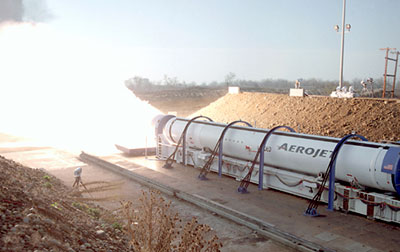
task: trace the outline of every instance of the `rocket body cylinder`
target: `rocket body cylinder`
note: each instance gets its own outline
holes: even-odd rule
[[[361,185],[386,191],[396,192],[396,182],[399,178],[400,163],[399,159],[400,147],[393,145],[350,140],[341,148],[336,161],[336,179],[347,182],[356,182]],[[326,171],[333,150],[340,139],[336,138],[279,131],[270,136],[264,150],[264,164],[271,167],[288,170],[304,174],[316,176]],[[262,140],[269,130],[237,126],[234,126],[227,131],[223,140],[223,155],[244,160],[253,161]],[[202,149],[206,147],[213,150],[223,130],[226,125],[212,122],[194,121],[187,130],[186,136],[187,146],[191,148]],[[178,142],[188,120],[183,118],[171,118],[164,126],[163,133],[170,142]]]

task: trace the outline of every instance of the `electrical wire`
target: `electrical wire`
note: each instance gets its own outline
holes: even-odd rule
[[[360,197],[350,197],[342,194],[336,191],[335,190],[335,194],[336,194],[345,199],[354,200],[359,200],[363,203],[369,206],[375,206],[373,207],[380,206],[382,210],[384,208],[387,206],[392,210],[396,212],[399,211],[400,211],[400,206],[395,206],[386,202],[377,202],[364,199]]]
[[[247,190],[248,186],[250,182],[251,176],[260,154],[262,148],[267,141],[270,135],[276,130],[281,128],[285,128],[291,131],[292,132],[294,132],[295,131],[291,128],[287,126],[276,126],[267,133],[263,139],[252,162],[252,164],[247,174],[241,182],[239,187],[238,190],[238,191],[243,193],[248,191]]]
[[[359,200],[363,203],[369,206],[373,206],[375,207],[379,206],[382,210],[383,209],[387,206],[388,207],[395,212],[400,211],[400,206],[396,206],[388,203],[386,202],[377,202],[368,200],[364,198],[358,197],[353,197],[347,196],[335,190],[334,193],[338,196],[345,199],[350,200]],[[317,182],[302,179],[297,182],[291,184],[285,181],[276,174],[269,174],[275,176],[281,183],[289,187],[295,187],[299,185],[304,181],[305,182],[312,183],[316,184],[318,188],[323,188],[323,191],[326,190],[328,191],[330,189],[327,187],[322,187],[322,185]]]
[[[306,208],[305,214],[313,216],[316,215],[316,211],[319,205],[320,200],[322,194],[325,189],[325,186],[327,181],[329,177],[330,172],[335,162],[341,147],[346,141],[348,139],[352,137],[358,137],[367,140],[363,137],[355,134],[349,134],[341,139],[339,142],[335,147],[333,152],[332,153],[331,158],[325,173],[323,177],[323,180],[319,189],[317,193],[310,202],[307,209]]]
[[[289,183],[283,180],[277,175],[274,176],[277,177],[278,180],[283,184],[289,187],[295,187],[301,184],[304,180],[301,180],[297,182],[293,183]]]
[[[335,195],[339,196],[342,198],[350,200],[359,200],[363,203],[369,206],[373,206],[375,207],[379,206],[382,210],[383,209],[387,206],[388,207],[395,212],[400,211],[400,206],[396,206],[388,203],[386,202],[378,202],[372,201],[359,197],[352,197],[344,195],[335,190]],[[329,190],[329,188],[327,187],[322,187],[322,185],[317,182],[302,179],[297,182],[291,184],[285,181],[277,175],[275,174],[269,174],[275,176],[281,183],[289,187],[295,187],[299,185],[304,181],[309,183],[313,183],[317,185],[317,187],[323,188],[323,190]]]
[[[237,123],[243,123],[249,126],[250,127],[252,127],[252,125],[246,121],[238,120],[239,121],[234,121],[225,126],[225,127],[221,133],[219,138],[212,152],[210,157],[207,161],[202,168],[198,177],[202,179],[205,179],[206,176],[210,170],[215,157],[215,156],[220,153],[218,151],[225,134],[228,129],[233,125]]]

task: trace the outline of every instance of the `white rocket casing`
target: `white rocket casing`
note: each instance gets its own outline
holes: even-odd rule
[[[336,160],[336,179],[348,182],[356,180],[360,185],[385,191],[400,192],[400,163],[399,159],[400,147],[395,145],[351,140],[345,143],[340,150]],[[280,131],[272,133],[265,146],[264,164],[270,167],[288,170],[304,174],[316,176],[325,172],[330,161],[331,154],[340,139],[336,138]],[[243,160],[252,161],[262,141],[268,130],[248,127],[235,126],[228,129],[223,139],[223,155]],[[213,150],[226,124],[201,121],[193,121],[188,128],[186,135],[186,143],[189,148],[201,149],[206,148]],[[164,123],[156,125],[158,133],[162,133],[170,142],[177,143],[189,119],[169,117],[164,117]]]

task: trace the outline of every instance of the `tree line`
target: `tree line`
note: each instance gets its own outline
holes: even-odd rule
[[[229,86],[238,86],[244,91],[253,92],[287,93],[290,88],[294,88],[295,82],[296,81],[283,79],[274,79],[268,78],[260,80],[248,80],[236,78],[235,73],[228,73],[225,77],[224,81],[216,81],[199,83],[182,81],[175,77],[164,76],[163,80],[159,81],[153,81],[139,76],[135,76],[126,80],[125,83],[126,87],[136,93],[145,93],[173,90],[194,89],[192,88],[203,89],[225,89]],[[317,95],[329,95],[338,85],[338,81],[324,80],[313,78],[308,79],[300,79],[301,87],[305,89],[308,94]],[[363,88],[361,82],[364,79],[358,78],[349,81],[345,81],[343,85],[348,87],[352,86],[356,92],[361,92]],[[382,90],[383,82],[383,77],[374,81],[372,85],[375,91]],[[389,80],[387,84],[387,91],[390,91],[392,87],[392,80]]]

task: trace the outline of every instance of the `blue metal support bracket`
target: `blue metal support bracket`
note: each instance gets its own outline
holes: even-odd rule
[[[182,131],[183,136],[182,151],[182,163],[185,165],[187,165],[186,154],[186,135],[189,127],[191,123],[196,121],[198,119],[207,119],[207,120],[212,122],[213,120],[210,118],[209,117],[200,115],[201,116],[197,116],[188,121],[188,122],[185,127],[183,133]]]
[[[331,165],[332,163],[329,175],[329,182],[328,203],[328,210],[333,211],[334,209],[334,202],[335,182],[335,173],[336,159],[338,155],[341,148],[347,140],[357,137],[364,141],[368,141],[366,138],[360,135],[356,134],[349,134],[342,138],[336,146],[332,154],[332,160],[330,161]]]
[[[247,125],[249,127],[254,127],[249,123],[245,121],[239,120],[237,121],[232,122],[226,126],[222,133],[220,137],[219,147],[218,156],[218,176],[221,177],[222,175],[222,164],[223,148],[223,144],[224,136],[228,129],[232,126],[238,123],[243,123]]]
[[[247,175],[245,176],[237,190],[238,192],[243,193],[248,193],[247,188],[250,181],[252,172],[259,156],[260,159],[259,166],[259,181],[258,188],[259,190],[263,190],[263,186],[264,164],[264,157],[265,147],[266,143],[270,136],[275,131],[279,129],[284,128],[290,131],[290,132],[294,132],[296,131],[287,126],[277,126],[272,129],[268,131],[268,132],[263,139],[257,152]]]
[[[295,130],[290,127],[286,126],[277,126],[269,131],[262,142],[261,146],[260,147],[261,151],[258,153],[260,153],[259,164],[259,177],[258,190],[263,190],[263,186],[264,170],[264,161],[265,147],[268,140],[272,133],[279,129],[285,128],[291,132],[295,132]]]

